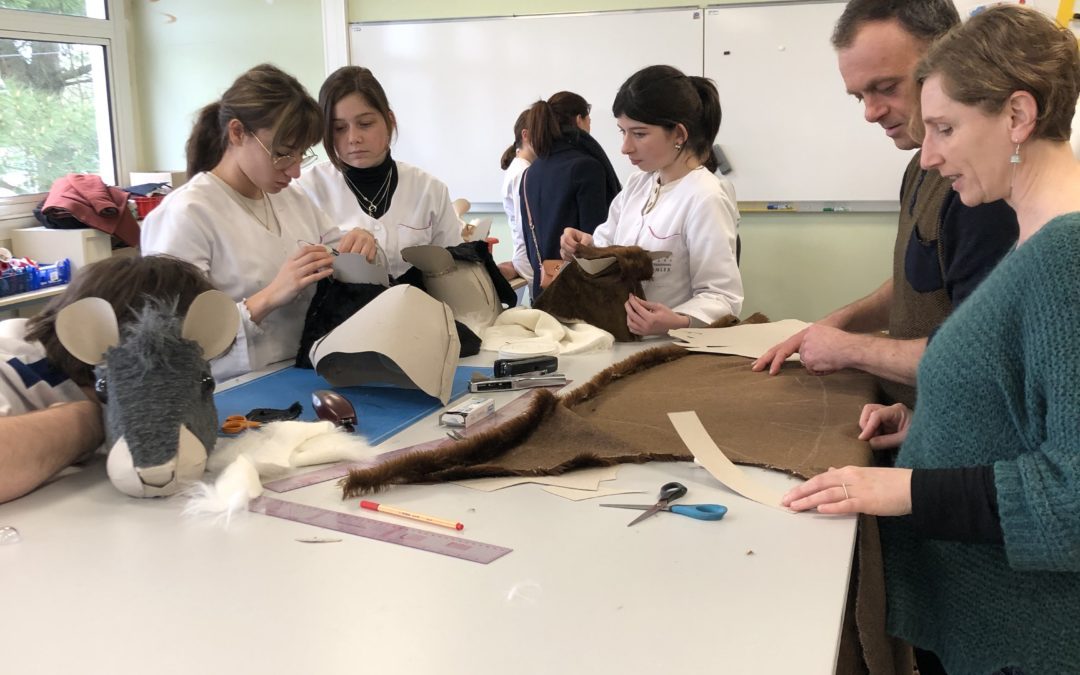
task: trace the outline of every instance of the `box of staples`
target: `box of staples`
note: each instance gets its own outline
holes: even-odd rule
[[[448,410],[440,415],[440,424],[444,426],[463,428],[467,428],[482,419],[494,413],[495,408],[493,398],[472,397]]]

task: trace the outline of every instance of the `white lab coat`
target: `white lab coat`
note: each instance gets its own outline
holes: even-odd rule
[[[300,185],[317,205],[344,229],[360,226],[371,231],[388,257],[390,275],[398,277],[411,267],[401,258],[401,250],[411,246],[430,244],[445,247],[463,243],[461,232],[464,224],[454,211],[446,185],[420,169],[400,161],[395,161],[398,180],[388,211],[376,221],[372,221],[364,212],[340,171],[328,160],[306,170],[299,180]]]
[[[521,177],[525,170],[530,166],[531,162],[521,157],[515,157],[504,173],[502,184],[503,205],[507,218],[513,241],[513,252],[512,263],[519,276],[527,280],[531,286],[533,274],[532,268],[527,255],[520,214],[520,191]]]
[[[213,285],[236,301],[242,318],[236,341],[230,351],[211,363],[214,376],[219,381],[296,356],[307,309],[314,294],[314,283],[301,291],[294,300],[270,313],[257,325],[252,320],[243,301],[270,284],[288,258],[305,243],[334,244],[341,238],[341,230],[297,186],[291,185],[269,198],[281,230],[280,236],[270,232],[234,199],[216,178],[206,173],[200,173],[167,196],[163,202],[148,215],[142,226],[141,245],[143,254],[167,254],[189,261],[205,272]]]
[[[729,314],[739,316],[744,298],[740,272],[736,260],[736,240],[739,217],[734,188],[726,178],[718,177],[701,166],[679,180],[663,187],[653,209],[647,215],[642,212],[656,185],[657,174],[637,171],[628,178],[623,189],[611,203],[607,220],[595,230],[593,237],[595,246],[636,245],[648,251],[671,251],[670,257],[654,261],[654,278],[642,284],[647,300],[662,303],[676,312],[708,324]]]

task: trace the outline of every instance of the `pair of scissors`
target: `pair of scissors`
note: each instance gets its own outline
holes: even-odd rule
[[[653,505],[609,504],[599,504],[603,507],[638,509],[646,510],[626,526],[631,526],[661,511],[666,511],[686,516],[700,520],[718,520],[723,518],[727,511],[727,507],[716,504],[704,504],[671,506],[670,502],[680,498],[687,493],[687,489],[683,484],[676,482],[668,482],[661,487],[658,501]]]
[[[227,434],[238,434],[247,429],[260,427],[262,423],[250,420],[245,416],[241,415],[231,415],[226,417],[224,424],[222,426],[222,431]]]

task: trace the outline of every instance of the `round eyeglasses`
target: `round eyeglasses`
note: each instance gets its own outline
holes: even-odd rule
[[[248,130],[251,135],[270,157],[275,170],[283,171],[288,169],[299,163],[302,168],[306,168],[315,162],[318,158],[316,154],[309,148],[299,157],[291,153],[276,153],[271,151],[259,138],[255,133]]]

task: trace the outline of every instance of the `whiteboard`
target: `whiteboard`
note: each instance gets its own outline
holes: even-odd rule
[[[733,181],[739,201],[792,202],[796,201],[897,202],[903,172],[913,153],[897,149],[880,126],[865,122],[862,105],[846,93],[830,38],[834,24],[844,8],[842,1],[829,3],[712,7],[706,9],[704,40],[704,73],[718,84],[723,114],[718,140],[734,170],[726,176]]]
[[[398,120],[399,136],[392,149],[395,158],[420,167],[447,183],[452,199],[465,198],[476,204],[501,204],[501,154],[513,141],[513,125],[519,113],[535,101],[565,89],[578,93],[592,104],[592,133],[607,153],[621,181],[633,168],[620,152],[621,140],[610,109],[619,86],[633,73],[646,65],[670,64],[689,74],[701,74],[703,57],[703,9],[682,9],[511,17],[421,22],[364,23],[350,25],[350,63],[370,68],[382,84]]]

